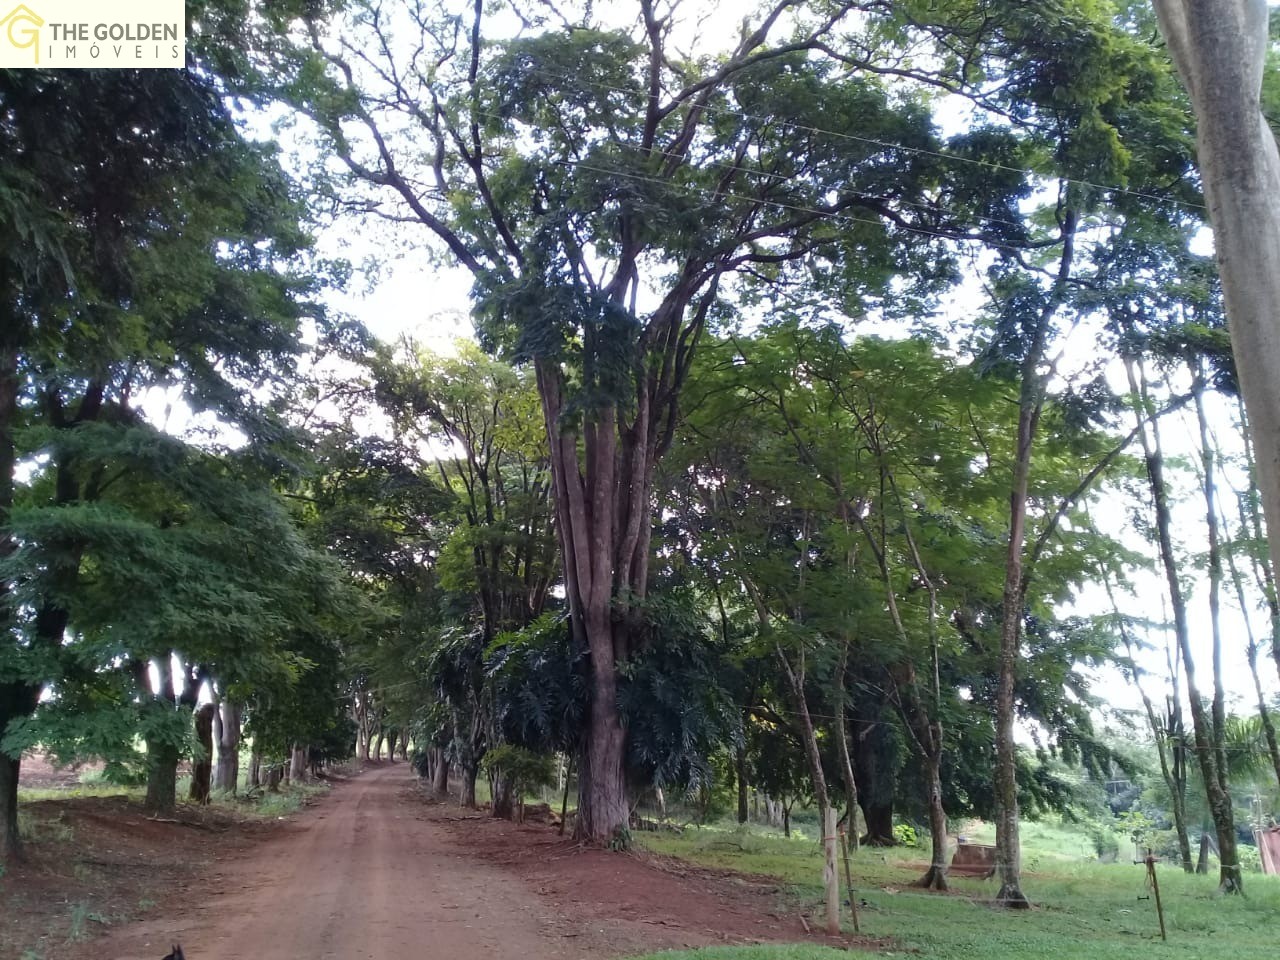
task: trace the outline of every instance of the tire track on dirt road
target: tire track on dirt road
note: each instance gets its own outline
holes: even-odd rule
[[[498,867],[463,856],[440,825],[426,820],[408,789],[411,775],[408,763],[374,769],[338,786],[309,813],[238,858],[219,861],[208,877],[193,877],[185,909],[122,927],[90,946],[94,956],[115,960],[159,960],[171,942],[181,942],[188,960],[404,960],[421,957],[479,960],[518,956],[525,960],[568,960],[585,955],[583,942],[570,943],[556,931],[560,919],[540,898]]]

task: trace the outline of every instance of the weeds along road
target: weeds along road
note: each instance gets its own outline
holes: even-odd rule
[[[217,863],[205,882],[189,885],[190,900],[179,909],[157,910],[155,918],[125,926],[91,945],[95,956],[115,960],[161,960],[171,941],[182,943],[187,960],[403,960],[422,957],[474,960],[521,956],[522,960],[562,960],[580,955],[583,947],[561,939],[552,929],[557,919],[533,894],[494,867],[467,858],[440,825],[422,818],[422,808],[409,791],[411,772],[407,762],[372,769],[338,787],[309,812],[242,856]]]

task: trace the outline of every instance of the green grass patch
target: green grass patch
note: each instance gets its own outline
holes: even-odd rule
[[[1158,869],[1170,941],[1160,945],[1155,906],[1145,882],[1145,871],[1123,847],[1119,864],[1103,864],[1087,859],[1088,837],[1070,826],[1048,822],[1024,827],[1024,891],[1036,906],[1030,911],[1006,911],[989,903],[997,891],[996,882],[953,877],[951,895],[928,894],[908,886],[922,874],[929,849],[865,849],[854,855],[852,870],[859,897],[867,901],[860,914],[863,935],[892,938],[899,947],[936,960],[1046,960],[1086,957],[1096,960],[1130,960],[1134,950],[1160,949],[1161,955],[1186,959],[1228,955],[1233,960],[1269,960],[1276,955],[1274,924],[1280,913],[1280,878],[1246,874],[1246,898],[1218,895],[1216,876],[1189,876],[1165,863]],[[778,877],[803,906],[817,906],[821,899],[822,856],[815,838],[785,838],[764,829],[720,826],[686,830],[682,835],[645,835],[637,839],[645,848],[709,866]],[[662,955],[703,960],[817,960],[828,955],[817,948],[804,946]],[[989,839],[981,828],[965,834],[978,843]]]
[[[779,945],[775,946],[718,947],[687,951],[671,951],[645,955],[634,960],[837,960],[849,960],[849,952],[815,945]]]

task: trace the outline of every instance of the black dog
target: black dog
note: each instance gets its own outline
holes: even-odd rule
[[[186,960],[180,945],[174,944],[172,948],[172,952],[170,954],[163,958],[163,960]]]

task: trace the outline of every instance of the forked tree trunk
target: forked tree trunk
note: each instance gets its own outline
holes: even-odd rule
[[[242,706],[224,699],[219,707],[215,728],[218,734],[217,763],[214,780],[214,788],[234,795],[238,788]]]
[[[257,745],[257,737],[255,741],[251,754],[251,758],[249,778],[249,786],[252,788],[259,788],[262,784],[261,772],[262,756]]]
[[[395,763],[398,737],[398,730],[393,728],[388,731],[388,760]]]
[[[195,736],[200,746],[200,756],[193,760],[189,795],[189,799],[198,804],[208,804],[210,797],[213,763],[213,729],[216,706],[211,703],[206,703],[195,712],[194,719]]]

